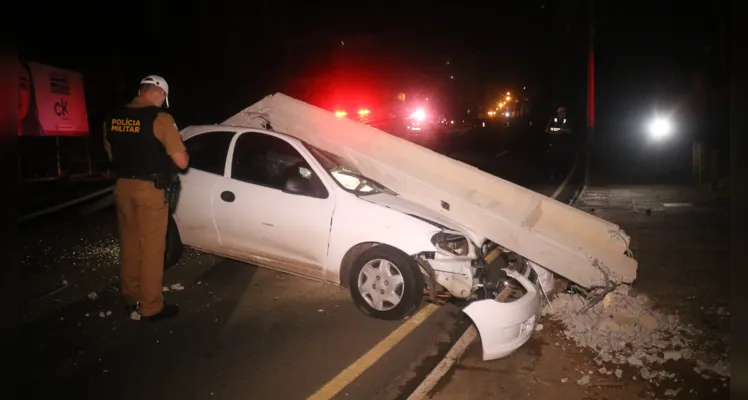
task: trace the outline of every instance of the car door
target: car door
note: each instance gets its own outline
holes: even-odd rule
[[[202,133],[185,140],[185,144],[190,158],[189,168],[180,175],[182,186],[174,216],[183,243],[203,250],[220,253],[222,249],[213,215],[215,198],[212,194],[215,186],[220,182],[225,172],[229,147],[236,132],[215,131]]]
[[[297,147],[284,138],[260,132],[246,132],[240,134],[233,146],[228,174],[222,181],[217,191],[220,198],[216,200],[216,221],[222,244],[226,252],[249,258],[256,262],[296,274],[322,279],[327,254],[330,227],[334,206],[333,194],[317,174],[325,172],[301,144]],[[290,193],[284,185],[289,178],[300,179],[306,185],[304,190]]]

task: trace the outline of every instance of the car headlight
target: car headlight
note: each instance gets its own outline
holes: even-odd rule
[[[455,255],[462,256],[469,254],[469,243],[467,238],[463,235],[444,232],[440,232],[431,237],[432,244],[437,248]]]

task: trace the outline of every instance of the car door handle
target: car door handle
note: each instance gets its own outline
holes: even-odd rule
[[[233,192],[229,191],[223,191],[220,196],[222,200],[223,200],[226,202],[232,202],[235,200],[235,196]]]

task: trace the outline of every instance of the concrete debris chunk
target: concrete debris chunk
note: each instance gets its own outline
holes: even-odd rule
[[[654,381],[676,378],[663,371],[666,361],[692,360],[700,363],[696,370],[700,374],[710,371],[712,378],[729,377],[729,353],[715,354],[708,350],[714,348],[729,348],[729,336],[718,336],[705,343],[701,339],[705,335],[691,325],[682,324],[678,315],[670,315],[661,310],[653,308],[654,301],[643,294],[634,295],[629,285],[619,285],[585,313],[580,311],[588,304],[582,296],[560,292],[543,310],[546,317],[563,323],[563,335],[578,346],[595,352],[598,366],[610,368],[611,364],[630,365],[640,370],[635,376]],[[728,312],[717,308],[712,314],[724,315]],[[615,375],[621,379],[623,372],[616,368]]]
[[[673,350],[668,350],[664,352],[664,356],[663,356],[665,361],[670,360],[679,361],[682,357],[682,353],[681,351]]]
[[[651,315],[646,315],[641,318],[641,322],[642,326],[648,330],[653,331],[657,329],[658,325],[658,323],[657,318]]]
[[[98,296],[96,292],[94,291],[92,292],[90,292],[87,296],[87,298],[91,300],[95,300]]]
[[[633,356],[632,356],[627,359],[628,364],[632,365],[633,366],[642,366],[644,365],[642,361],[637,358]]]
[[[713,364],[710,369],[717,374],[723,376],[721,377],[730,378],[730,366],[728,362],[724,360],[720,360]]]
[[[179,283],[175,283],[177,284],[173,284],[169,287],[173,290],[178,291],[184,290],[184,287]]]
[[[670,397],[674,397],[678,395],[678,394],[682,389],[683,388],[680,388],[676,389],[667,389],[664,394],[665,396]]]
[[[709,363],[702,360],[697,360],[697,366],[693,368],[695,372],[702,375],[703,378],[708,378],[708,376],[702,372],[706,371],[710,371],[716,374],[726,378],[730,378],[730,368],[729,363],[723,360],[720,360],[713,363]]]
[[[591,377],[588,375],[584,375],[583,377],[579,379],[576,383],[581,386],[583,386],[589,384]]]

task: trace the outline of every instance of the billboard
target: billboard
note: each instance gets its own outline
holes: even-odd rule
[[[87,136],[89,132],[88,117],[86,106],[83,77],[80,73],[40,64],[19,62],[18,111],[18,136]]]

